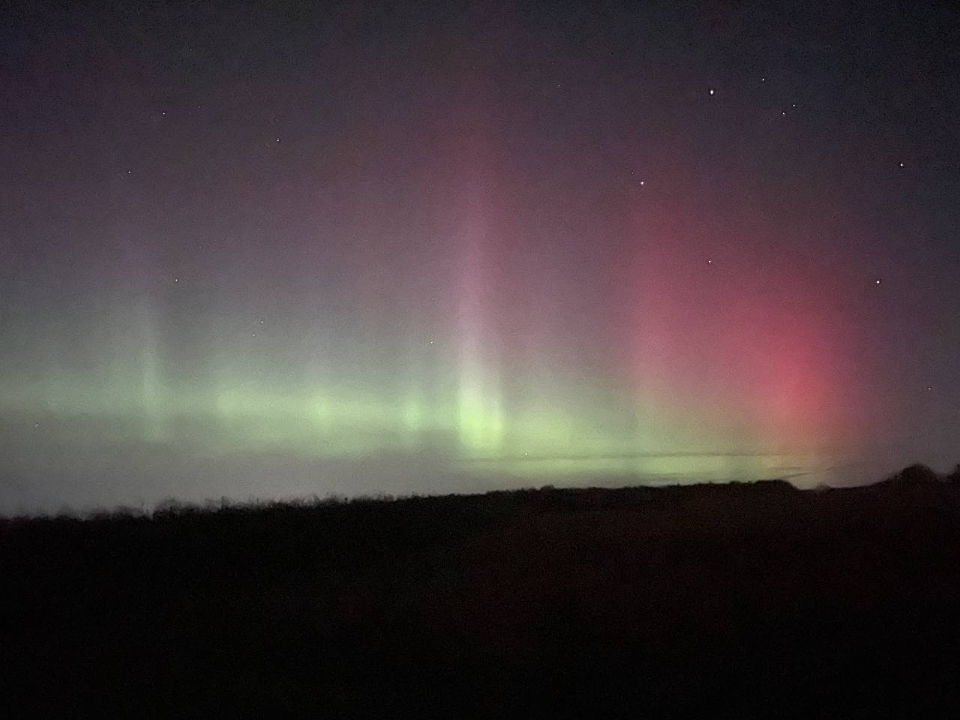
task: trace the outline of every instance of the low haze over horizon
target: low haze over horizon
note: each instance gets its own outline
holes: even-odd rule
[[[447,2],[97,3],[74,8],[39,0],[0,22],[0,512],[230,497],[463,491],[569,482],[609,483],[633,473],[644,482],[790,477],[801,484],[866,482],[916,461],[945,471],[960,461],[960,16],[949,3],[854,2],[826,5],[795,2],[530,3]]]

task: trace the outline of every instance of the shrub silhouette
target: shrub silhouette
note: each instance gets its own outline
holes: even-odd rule
[[[891,481],[904,484],[918,484],[940,482],[944,479],[940,475],[926,465],[920,464],[913,464],[904,469],[890,478]]]

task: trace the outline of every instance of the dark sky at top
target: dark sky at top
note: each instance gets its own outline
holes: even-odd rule
[[[658,478],[801,471],[849,463],[879,471],[917,460],[948,468],[960,457],[960,15],[950,4],[873,2],[429,3],[24,2],[0,24],[0,508],[150,501],[166,496],[471,489],[470,468],[485,466],[503,484],[537,483],[551,472],[635,471]]]

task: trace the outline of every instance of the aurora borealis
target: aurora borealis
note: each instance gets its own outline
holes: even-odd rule
[[[829,468],[856,468],[839,481],[915,461],[941,466],[957,461],[960,306],[958,67],[948,39],[958,35],[958,17],[947,9],[927,24],[878,3],[855,4],[832,24],[798,3],[761,11],[721,3],[624,6],[347,3],[338,4],[101,5],[81,13],[39,3],[3,30],[0,268],[0,509],[150,502],[166,497],[433,492],[634,476],[646,481],[792,476],[819,483]]]

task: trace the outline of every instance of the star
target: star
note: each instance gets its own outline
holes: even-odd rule
[[[645,181],[640,181],[640,185],[643,186],[645,185]]]
[[[179,282],[179,278],[178,277],[174,277],[174,282],[177,283]]]
[[[903,168],[905,166],[903,162],[900,162],[899,165],[900,168]]]
[[[713,264],[713,260],[711,259],[707,259],[707,263],[708,265],[712,265]]]
[[[874,280],[876,285],[880,285],[881,283],[881,279],[878,278]]]
[[[715,93],[714,89],[710,88],[712,89],[709,89],[709,95],[713,96]]]

